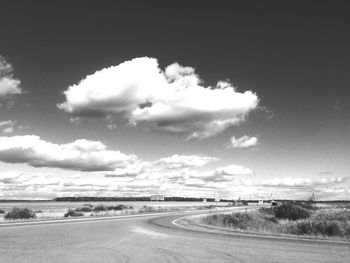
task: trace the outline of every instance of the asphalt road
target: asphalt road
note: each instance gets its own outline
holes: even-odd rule
[[[136,217],[99,220],[72,221],[64,223],[55,222],[35,224],[0,226],[0,262],[36,262],[153,262],[274,262],[350,262],[350,244],[319,241],[288,240],[262,237],[254,237],[201,232],[188,230],[172,224],[173,220],[184,215],[183,213]]]

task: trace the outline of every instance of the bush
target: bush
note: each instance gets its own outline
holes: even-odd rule
[[[26,219],[35,218],[36,216],[35,212],[27,208],[13,208],[12,210],[5,214],[5,219]]]
[[[93,209],[89,206],[85,206],[77,208],[74,210],[77,212],[91,212],[92,210]]]
[[[290,226],[289,231],[291,234],[304,235],[314,235],[333,236],[342,236],[342,232],[337,222],[325,221],[315,221],[317,222],[309,221],[302,221],[298,222],[294,225]]]
[[[71,209],[70,208],[67,212],[67,213],[64,214],[64,217],[72,217],[83,216],[84,214],[80,212],[75,211]]]
[[[286,219],[293,220],[304,219],[310,217],[310,212],[306,209],[294,204],[290,203],[285,203],[280,206],[274,208],[274,213],[276,218],[281,219]]]
[[[93,208],[94,213],[95,212],[107,211],[107,207],[105,205],[101,204],[96,206]]]
[[[154,207],[145,205],[143,207],[139,209],[139,212],[142,213],[150,213],[157,212],[157,211]]]
[[[274,213],[274,209],[272,208],[265,207],[261,207],[260,209],[259,207],[259,212],[263,214],[272,215],[276,214]]]
[[[0,214],[5,214],[5,211],[1,209],[0,210]]]
[[[297,205],[308,210],[315,210],[318,208],[311,202],[298,202]]]
[[[208,216],[205,220],[207,224],[224,227],[237,228],[241,229],[246,230],[254,223],[254,219],[252,215],[248,213],[234,213],[232,214],[216,214]]]
[[[331,221],[335,220],[345,222],[350,221],[350,211],[346,210],[333,210],[323,209],[315,216],[315,220],[321,221],[328,220],[326,221]]]
[[[228,226],[237,228],[241,229],[246,230],[250,224],[251,221],[253,221],[251,214],[245,213],[235,213],[230,215],[226,214],[223,215],[223,224]]]
[[[107,210],[112,210],[116,211],[120,210],[118,211],[125,209],[129,208],[128,207],[124,205],[120,204],[119,205],[113,206],[109,206],[108,205]]]

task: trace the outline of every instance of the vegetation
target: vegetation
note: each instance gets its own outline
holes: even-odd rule
[[[75,209],[76,212],[91,212],[92,211],[92,207],[91,206],[87,206],[83,205],[84,206]]]
[[[289,203],[285,203],[279,206],[274,208],[274,214],[277,219],[286,219],[293,220],[304,219],[310,217],[310,212],[306,209],[298,205],[288,202]]]
[[[5,211],[1,209],[0,210],[0,214],[5,214]]]
[[[81,212],[78,212],[74,210],[70,209],[68,209],[67,213],[64,214],[64,217],[75,217],[82,216],[85,215]]]
[[[94,212],[98,212],[107,211],[108,210],[106,206],[102,204],[95,206],[93,209]]]
[[[350,209],[339,209],[335,207],[328,209],[318,209],[312,204],[306,203],[287,202],[278,207],[262,208],[253,212],[222,214],[215,214],[202,218],[200,223],[210,225],[229,228],[237,230],[243,230],[256,232],[301,235],[316,236],[345,238],[350,240]]]
[[[12,210],[6,213],[4,218],[7,219],[26,219],[35,218],[36,216],[35,212],[27,208],[13,208]]]
[[[111,206],[107,206],[107,210],[119,211],[122,210],[127,209],[130,207],[120,204],[119,205]]]

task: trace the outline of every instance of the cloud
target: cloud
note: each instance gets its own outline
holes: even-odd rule
[[[56,144],[42,140],[40,137],[32,135],[26,135],[24,136],[0,137],[0,161],[11,163],[24,163],[34,167],[54,167],[58,168],[82,171],[111,171],[120,168],[127,167],[129,164],[137,161],[137,157],[134,155],[128,155],[124,154],[119,151],[108,150],[104,144],[98,141],[91,141],[83,139],[65,144]]]
[[[14,129],[15,124],[16,126],[17,121],[9,120],[5,121],[0,121],[0,131],[2,131],[4,133],[9,133],[7,134],[13,133]]]
[[[336,177],[319,179],[305,178],[283,177],[285,178],[275,178],[261,182],[260,184],[261,186],[270,187],[277,187],[281,188],[285,187],[290,188],[288,187],[297,188],[311,188],[323,186],[327,186],[340,184],[345,182],[349,179],[345,177]]]
[[[227,148],[246,148],[256,146],[258,143],[258,138],[256,137],[250,137],[246,135],[243,136],[237,139],[233,136],[233,138],[232,136],[230,142],[227,146]]]
[[[219,81],[215,87],[205,87],[193,67],[184,67],[176,63],[167,66],[164,71],[160,69],[158,62],[155,58],[141,57],[98,71],[82,80],[77,84],[71,86],[64,92],[66,100],[57,107],[76,117],[95,118],[121,114],[132,126],[144,122],[150,130],[184,135],[188,138],[206,138],[220,133],[230,126],[239,124],[245,120],[249,112],[255,109],[258,105],[259,100],[256,94],[251,91],[239,92],[227,81]]]
[[[318,173],[320,176],[327,175],[332,175],[335,173],[332,171],[322,171]]]
[[[217,168],[213,171],[207,173],[203,176],[204,175],[201,175],[202,179],[207,182],[228,182],[234,180],[237,176],[248,175],[252,175],[253,171],[250,169],[243,166],[237,165],[228,165],[230,166],[221,167]]]
[[[213,197],[217,194],[222,198],[236,198],[240,197],[244,199],[269,198],[296,199],[307,199],[314,192],[317,200],[342,199],[348,199],[350,195],[349,188],[349,178],[343,177],[336,177],[323,180],[308,178],[275,178],[271,180],[263,181],[247,176],[238,177],[234,174],[239,168],[232,168],[228,169],[220,168],[205,172],[196,171],[186,168],[182,170],[170,170],[153,173],[144,172],[139,175],[130,177],[105,177],[98,173],[66,172],[64,176],[53,173],[33,173],[17,171],[0,171],[0,198],[52,198],[58,196],[115,196],[116,192],[120,196],[146,196],[155,193],[165,194],[169,196],[182,196]],[[216,178],[209,178],[216,173]],[[222,175],[228,176],[230,174],[228,178],[220,177]],[[247,168],[240,169],[247,172]]]
[[[0,99],[9,96],[22,93],[22,91],[20,87],[20,80],[14,78],[13,75],[13,68],[11,64],[7,62],[5,58],[0,55]]]
[[[176,154],[170,157],[162,158],[155,162],[156,165],[163,165],[167,167],[165,168],[172,169],[176,169],[188,167],[200,167],[212,162],[218,161],[219,159],[218,158],[200,155],[180,155]]]

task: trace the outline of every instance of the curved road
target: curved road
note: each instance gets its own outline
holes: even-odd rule
[[[0,262],[120,262],[257,262],[349,262],[350,254],[350,244],[333,242],[292,240],[261,237],[252,237],[241,235],[233,235],[195,231],[185,229],[172,224],[173,220],[188,214],[183,212],[133,217],[77,220],[43,222],[34,224],[0,225]]]

